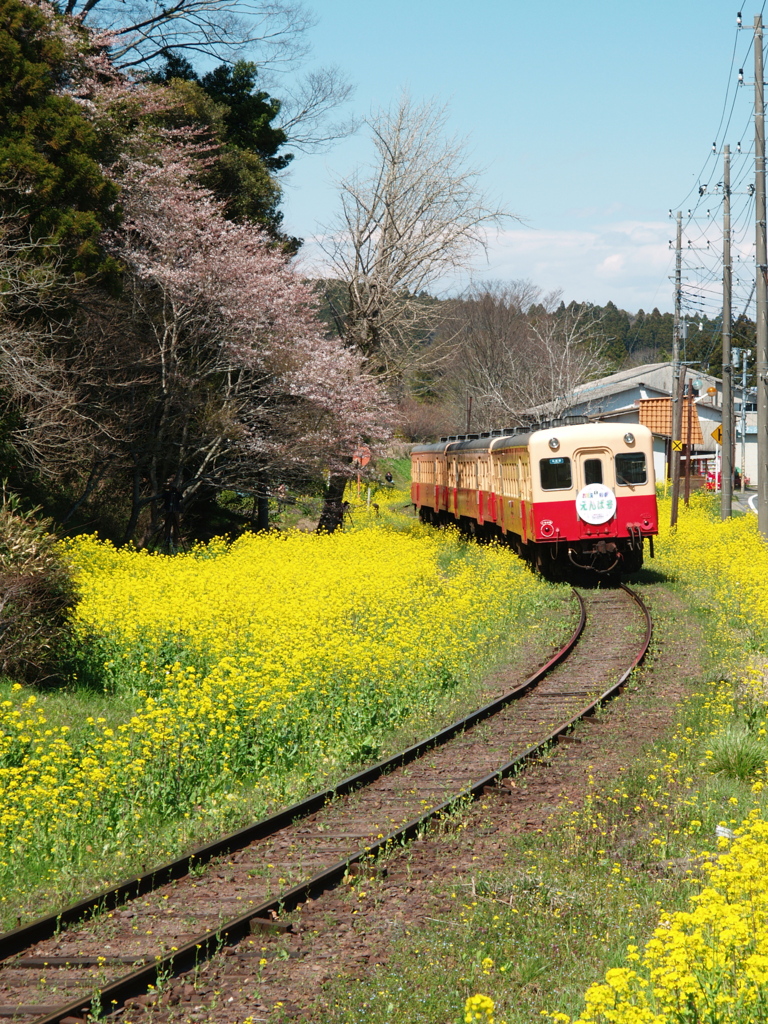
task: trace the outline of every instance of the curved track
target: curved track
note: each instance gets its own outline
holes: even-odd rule
[[[0,937],[0,1015],[47,1024],[60,1024],[68,1017],[84,1019],[97,990],[103,1012],[116,1008],[162,978],[189,970],[222,947],[240,941],[254,930],[282,927],[274,919],[338,884],[357,863],[420,833],[432,819],[450,812],[460,800],[478,796],[568,733],[575,722],[618,693],[647,650],[651,633],[650,617],[640,598],[626,587],[575,594],[580,606],[579,623],[570,640],[536,673],[502,697],[419,744],[279,814],[63,911]],[[93,919],[75,926],[89,913]],[[214,859],[228,854],[226,864]]]

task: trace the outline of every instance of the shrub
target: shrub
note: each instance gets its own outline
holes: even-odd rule
[[[38,509],[24,511],[15,495],[3,492],[0,502],[0,671],[15,678],[34,683],[54,682],[58,676],[67,637],[66,619],[68,611],[74,602],[74,593],[69,574],[56,549],[56,538],[50,531],[50,520],[36,519]]]

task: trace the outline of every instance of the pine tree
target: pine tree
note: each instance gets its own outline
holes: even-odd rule
[[[187,123],[205,125],[217,143],[216,152],[199,181],[224,203],[225,216],[237,222],[251,221],[261,227],[290,255],[300,248],[300,240],[286,235],[282,229],[283,213],[278,209],[282,198],[282,189],[276,175],[292,161],[293,155],[282,151],[287,141],[285,132],[273,124],[281,109],[280,101],[257,87],[257,66],[251,62],[237,61],[233,66],[222,65],[199,77],[190,63],[183,57],[168,50],[163,70],[151,77],[153,81],[167,83],[179,99]]]
[[[5,183],[0,195],[0,209],[11,225],[23,223],[42,253],[58,251],[76,272],[88,274],[108,267],[98,241],[102,230],[118,223],[117,186],[106,178],[101,169],[102,141],[81,105],[65,91],[88,44],[87,39],[55,14],[54,9],[13,0],[0,0],[0,66],[4,67],[0,87],[0,178]]]

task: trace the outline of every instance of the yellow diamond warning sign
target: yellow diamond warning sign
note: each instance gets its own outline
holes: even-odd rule
[[[717,444],[722,445],[722,425],[718,425],[711,433],[711,437],[715,440]]]
[[[673,439],[672,442],[672,451],[683,451],[683,443],[681,440],[677,440]]]

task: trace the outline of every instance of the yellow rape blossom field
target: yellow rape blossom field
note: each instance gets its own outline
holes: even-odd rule
[[[80,597],[74,619],[80,692],[98,691],[104,712],[82,715],[76,701],[69,717],[60,700],[52,714],[43,697],[14,686],[0,704],[0,896],[7,911],[37,884],[59,890],[88,864],[135,854],[157,822],[184,824],[211,804],[238,806],[244,788],[257,797],[248,806],[262,811],[336,779],[349,765],[375,760],[386,737],[401,724],[427,719],[472,677],[526,636],[546,605],[553,606],[553,588],[534,576],[508,550],[467,544],[452,533],[422,527],[409,517],[368,517],[347,532],[321,536],[297,533],[246,535],[230,545],[221,539],[174,557],[113,547],[87,535],[67,542],[65,554],[74,572]]]
[[[660,913],[658,926],[643,947],[628,944],[624,964],[611,969],[586,991],[583,1011],[575,1018],[558,1011],[544,1015],[557,1024],[747,1024],[768,1020],[768,824],[764,789],[768,764],[768,547],[758,533],[756,515],[721,522],[711,499],[699,495],[681,515],[676,531],[665,530],[660,539],[657,566],[713,612],[713,641],[726,677],[711,682],[708,693],[693,694],[692,701],[699,699],[704,731],[679,727],[668,748],[658,757],[639,799],[648,800],[662,820],[649,830],[648,844],[664,855],[688,841],[688,883],[693,888],[688,909]],[[737,787],[751,784],[751,808]],[[661,505],[661,522],[668,522],[669,508]],[[682,806],[671,805],[676,793]],[[702,847],[700,837],[711,837]]]
[[[689,509],[683,509],[674,534],[669,529],[669,501],[660,502],[661,531],[654,565],[715,610],[721,626],[717,640],[718,654],[744,665],[744,655],[752,653],[761,663],[768,658],[768,547],[758,533],[756,516],[750,515],[721,521],[712,499],[704,494],[694,494]]]
[[[497,861],[458,875],[436,892],[445,902],[433,923],[403,937],[394,948],[388,968],[374,975],[376,985],[339,983],[332,995],[334,1018],[345,1024],[409,1024],[413,1021],[499,1021],[526,1024],[538,1019],[556,1024],[754,1024],[768,1020],[768,550],[750,516],[721,523],[715,500],[696,495],[673,533],[668,529],[669,503],[660,502],[661,531],[654,559],[633,582],[654,610],[657,649],[649,668],[682,659],[687,643],[699,653],[679,668],[684,686],[670,730],[635,760],[599,783],[589,774],[586,799],[575,804],[566,796],[544,829],[508,835]],[[655,713],[653,697],[644,693],[649,678],[641,671],[631,685],[635,714]],[[492,807],[475,818],[491,830],[499,819]]]
[[[664,916],[642,953],[632,944],[627,951],[628,966],[607,971],[604,983],[595,984],[586,992],[585,1011],[574,1024],[590,1024],[604,1021],[613,1024],[693,1024],[706,1021],[715,1024],[744,1024],[768,1020],[768,825],[755,810],[733,841],[725,837],[719,841],[723,851],[702,864],[706,882],[692,898],[692,909]],[[556,1012],[549,1019],[567,1024],[572,1018]]]

